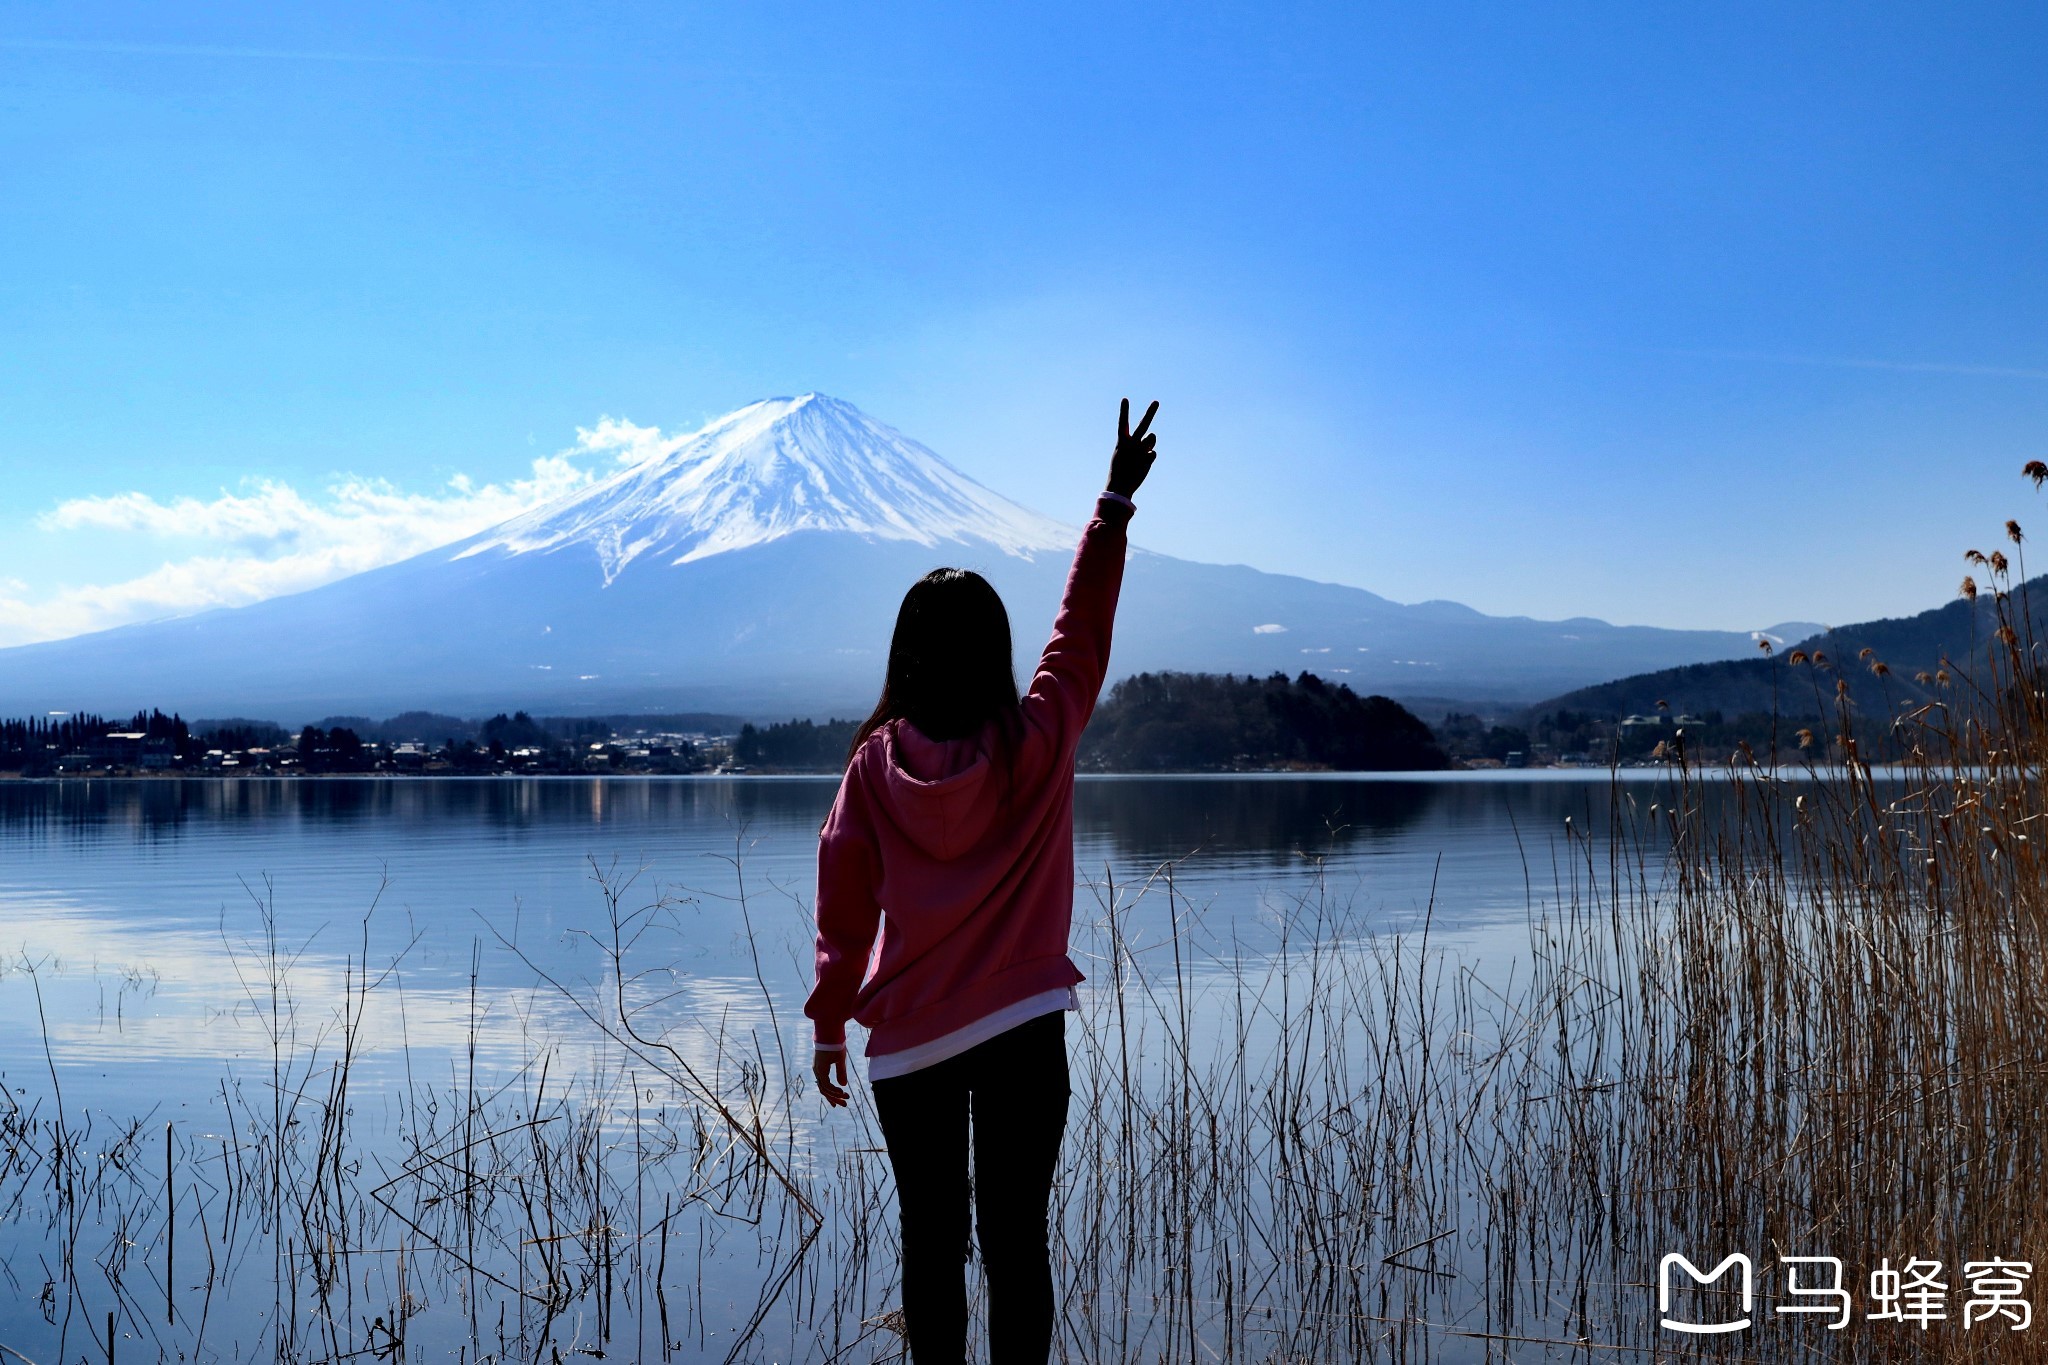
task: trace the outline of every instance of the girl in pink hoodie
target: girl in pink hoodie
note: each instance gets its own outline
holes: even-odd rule
[[[1017,697],[1007,614],[993,587],[971,570],[936,569],[910,588],[898,612],[880,704],[857,732],[839,792],[820,834],[815,985],[804,1010],[816,1026],[815,1078],[829,1104],[847,1103],[846,1021],[866,1026],[868,1071],[898,1190],[903,1252],[903,1304],[914,1365],[964,1361],[971,1202],[987,1282],[992,1365],[1047,1361],[1055,1318],[1046,1218],[1069,1096],[1063,1020],[1082,976],[1067,954],[1073,895],[1072,806],[1075,750],[1104,680],[1135,492],[1154,462],[1153,404],[1133,432],[1125,400],[1107,486],[1082,537],[1050,638],[1028,692]]]

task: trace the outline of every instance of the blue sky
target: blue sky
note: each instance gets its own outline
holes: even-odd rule
[[[2048,12],[2022,5],[919,6],[352,5],[7,5],[0,55],[0,644],[299,585],[377,560],[572,481],[598,457],[561,454],[604,415],[677,430],[756,398],[818,389],[852,400],[1021,502],[1078,520],[1101,475],[1118,396],[1161,399],[1161,460],[1133,535],[1152,549],[1353,583],[1404,601],[1446,596],[1492,612],[1730,628],[1903,613],[1941,602],[2008,516],[2041,520],[2018,468],[2048,449]]]

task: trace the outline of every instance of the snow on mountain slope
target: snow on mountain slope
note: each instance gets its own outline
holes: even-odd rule
[[[898,603],[908,584],[942,562],[981,570],[1004,597],[1025,676],[1051,623],[1079,530],[1015,504],[970,479],[926,448],[837,400],[814,394],[758,402],[654,448],[648,457],[602,481],[471,537],[291,596],[0,651],[0,716],[56,707],[121,712],[152,705],[199,715],[260,715],[292,720],[421,709],[485,715],[497,710],[714,710],[756,715],[857,714],[873,704]],[[1135,551],[1127,562],[1111,675],[1162,669],[1267,673],[1311,669],[1360,689],[1396,695],[1529,700],[1677,664],[1753,656],[1749,634],[1490,617],[1448,601],[1405,606],[1357,588]],[[1097,489],[1085,486],[1048,493],[1084,516]]]
[[[457,559],[499,549],[521,555],[585,543],[597,554],[607,586],[635,559],[684,564],[807,531],[838,531],[932,546],[945,542],[986,542],[1011,555],[1029,558],[1037,551],[1069,552],[1079,531],[1015,504],[977,483],[923,446],[838,399],[815,393],[755,402],[669,443],[660,453],[588,489],[487,530],[458,548]]]

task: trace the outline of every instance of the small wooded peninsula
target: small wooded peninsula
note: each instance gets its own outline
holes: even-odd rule
[[[1082,771],[1124,772],[1341,771],[1432,771],[1452,766],[1427,724],[1390,698],[1358,695],[1348,685],[1329,683],[1313,674],[1257,676],[1157,671],[1119,680],[1102,698],[1081,741],[1076,763]],[[733,744],[734,761],[762,770],[838,770],[858,722],[794,720],[762,727],[744,726]]]

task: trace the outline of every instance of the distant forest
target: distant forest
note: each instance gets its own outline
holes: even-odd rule
[[[1805,725],[1834,716],[1843,694],[1855,709],[1885,724],[1902,710],[1946,700],[1941,672],[1985,679],[1995,676],[1989,656],[2000,647],[2000,623],[2007,622],[2028,641],[2048,638],[2048,575],[1998,590],[2003,579],[1988,581],[1980,591],[1975,579],[1965,579],[1965,594],[1941,606],[1906,617],[1880,619],[1844,625],[1750,658],[1685,665],[1584,687],[1529,708],[1527,719],[1562,708],[1605,717],[1652,713],[1657,709],[1741,718],[1746,732],[1769,728],[1774,716],[1783,724]]]
[[[1449,760],[1424,722],[1387,697],[1365,696],[1305,672],[1294,678],[1165,672],[1140,674],[1117,683],[1101,701],[1081,742],[1078,763],[1086,771],[1228,771],[1282,768],[1358,771],[1415,771],[1447,768]],[[819,724],[806,719],[742,729],[733,747],[734,760],[752,767],[787,770],[838,771],[858,722],[836,719]]]
[[[117,729],[183,744],[191,741],[190,729],[181,718],[152,711],[138,713],[128,720],[117,721],[92,713],[62,713],[48,717],[0,719],[0,758],[16,756],[51,745],[67,749],[79,747]]]
[[[834,719],[819,724],[806,719],[771,724],[765,727],[744,724],[732,746],[734,761],[752,767],[797,771],[840,771],[844,766],[848,750],[859,721]]]
[[[624,736],[730,721],[721,715],[533,717],[523,712],[476,721],[417,711],[383,721],[336,715],[292,733],[271,722],[238,718],[194,721],[152,710],[121,721],[90,714],[0,721],[0,769],[40,774],[74,763],[102,767],[201,767],[288,768],[307,773],[356,773],[374,771],[488,771],[699,770],[718,758],[672,735],[658,745]],[[1142,674],[1118,682],[1101,700],[1079,746],[1078,763],[1083,770],[1140,772],[1268,770],[1414,771],[1447,768],[1451,762],[1425,722],[1385,696],[1365,696],[1307,673],[1265,677],[1165,672]],[[742,725],[730,747],[732,761],[758,771],[840,771],[857,721],[798,719],[764,726]]]
[[[1422,771],[1448,768],[1450,763],[1427,724],[1388,697],[1360,696],[1345,684],[1331,684],[1307,671],[1292,679],[1279,672],[1263,678],[1222,674],[1163,672],[1139,674],[1118,682],[1101,702],[1082,740],[1078,762],[1085,769],[1112,771],[1224,771],[1283,768],[1353,771]]]

